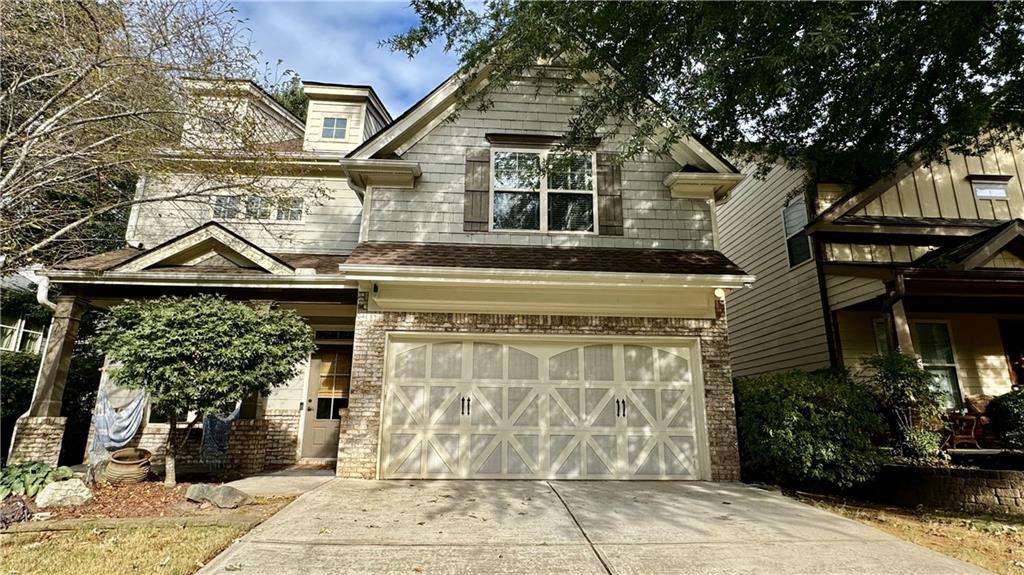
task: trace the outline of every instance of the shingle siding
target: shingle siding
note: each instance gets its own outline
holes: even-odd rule
[[[465,157],[468,151],[491,146],[484,137],[488,133],[529,134],[564,134],[574,107],[580,103],[580,95],[557,95],[550,86],[524,81],[491,95],[494,105],[487,110],[465,109],[453,120],[440,123],[402,154],[403,159],[419,162],[423,173],[413,190],[375,188],[372,193],[367,240],[372,241],[475,243],[525,245],[565,245],[691,249],[713,249],[710,208],[705,201],[671,198],[669,191],[662,183],[666,174],[681,169],[673,160],[650,155],[625,162],[622,169],[624,236],[609,236],[507,232],[463,232],[463,206],[465,179]],[[615,151],[623,136],[603,139],[597,151]]]

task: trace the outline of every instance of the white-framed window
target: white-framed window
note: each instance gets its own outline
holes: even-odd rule
[[[322,133],[322,137],[328,139],[336,139],[343,140],[346,138],[347,124],[347,118],[337,117],[325,117],[323,121]]]
[[[8,314],[0,314],[0,349],[7,351],[15,351],[28,352],[37,354],[41,352],[43,343],[45,339],[46,322],[41,320],[28,319],[24,317],[19,317]]]
[[[786,240],[786,246],[789,266],[794,267],[813,258],[809,238],[803,231],[808,222],[808,218],[804,196],[802,194],[789,199],[782,211],[783,226]]]
[[[1008,186],[1006,182],[998,181],[973,181],[972,186],[975,196],[979,199],[1008,199]]]
[[[932,374],[934,388],[942,394],[947,408],[955,409],[960,407],[962,400],[959,384],[953,344],[948,323],[936,321],[919,321],[915,323],[917,335],[917,348],[920,355],[923,368]]]
[[[593,152],[568,154],[530,149],[495,149],[491,152],[491,230],[573,233],[596,233],[597,223],[596,158]]]
[[[289,197],[276,199],[254,196],[230,195],[219,195],[211,197],[212,217],[216,220],[242,220],[255,221],[272,219],[281,222],[298,222],[302,221],[304,210],[304,199],[300,197]]]
[[[303,213],[303,198],[299,197],[297,198],[282,198],[278,203],[276,211],[276,219],[280,221],[301,221]]]

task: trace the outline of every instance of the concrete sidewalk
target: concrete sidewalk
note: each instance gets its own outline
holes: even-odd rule
[[[793,573],[904,574],[985,573],[982,570],[903,541],[869,527],[787,499],[780,495],[737,484],[660,482],[586,482],[466,481],[432,482],[335,480],[306,494],[231,546],[199,573],[206,575],[231,573],[318,574],[475,573],[486,574],[571,574]]]
[[[335,477],[335,471],[330,469],[301,468],[297,467],[272,471],[230,482],[227,484],[239,489],[252,496],[295,496],[304,494],[326,483]]]

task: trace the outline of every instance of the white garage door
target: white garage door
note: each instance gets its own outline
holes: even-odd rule
[[[706,479],[708,466],[697,344],[690,341],[661,342],[630,340],[424,339],[392,337],[388,346],[381,449],[381,477],[389,478]]]

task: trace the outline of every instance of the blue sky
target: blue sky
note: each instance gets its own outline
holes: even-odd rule
[[[246,1],[235,0],[233,4],[252,32],[253,46],[261,52],[261,59],[274,67],[278,59],[283,60],[281,70],[292,68],[305,80],[357,84],[368,84],[373,86],[393,116],[397,116],[448,77],[457,68],[457,58],[434,45],[413,59],[378,46],[379,41],[405,30],[418,21],[407,2],[338,0],[313,2],[275,1]]]

